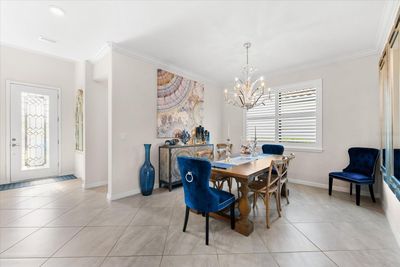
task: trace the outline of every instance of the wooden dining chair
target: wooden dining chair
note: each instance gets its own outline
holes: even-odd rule
[[[288,205],[289,203],[289,198],[288,179],[287,172],[289,167],[290,161],[294,159],[295,157],[294,153],[290,153],[289,157],[288,155],[287,157],[287,161],[282,171],[283,174],[282,175],[280,183],[281,184],[280,191],[281,192],[279,196],[279,207],[282,212],[281,200],[282,194],[283,194],[286,199]]]
[[[220,176],[212,176],[210,179],[216,189],[222,190],[225,182],[227,183],[228,189],[231,194],[232,190],[233,177]],[[228,147],[231,151],[232,149],[232,144],[221,143],[217,143],[219,144],[216,144],[217,150],[217,160],[222,160],[226,158],[227,157],[226,150]]]
[[[276,205],[279,217],[281,217],[281,211],[279,206],[280,196],[280,183],[282,178],[285,173],[285,167],[287,164],[287,157],[284,157],[280,160],[275,160],[271,161],[266,179],[256,180],[250,182],[248,186],[250,190],[254,193],[253,198],[253,208],[255,208],[258,197],[261,197],[265,205],[266,211],[266,224],[267,228],[270,228],[270,199],[273,195],[275,197]],[[276,175],[273,174],[273,170],[276,170]]]
[[[198,151],[195,153],[196,157],[201,158],[205,158],[211,160],[215,159],[214,158],[214,155],[213,150],[209,149],[210,150],[204,150]]]
[[[229,146],[230,151],[232,151],[232,146],[234,145],[230,144],[222,143],[218,143],[217,145],[216,143],[217,153],[217,160],[221,160],[226,158],[227,154],[226,156],[226,150]]]

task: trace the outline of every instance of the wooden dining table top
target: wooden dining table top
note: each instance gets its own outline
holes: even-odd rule
[[[212,173],[217,175],[233,177],[243,179],[248,179],[257,176],[266,172],[271,164],[271,161],[276,160],[282,159],[282,155],[265,155],[261,158],[256,159],[250,162],[239,165],[233,166],[229,168],[225,169],[213,167],[212,169]]]

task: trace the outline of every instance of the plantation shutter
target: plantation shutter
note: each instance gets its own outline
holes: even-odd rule
[[[275,107],[275,94],[271,94],[271,100],[267,99],[268,95],[264,95],[262,100],[264,100],[265,105],[261,105],[253,108],[247,111],[246,122],[246,134],[247,140],[254,140],[255,132],[255,126],[257,130],[257,140],[260,142],[275,142],[275,116],[276,112]]]
[[[297,90],[278,92],[278,125],[277,125],[279,134],[278,138],[278,142],[293,143],[316,143],[317,139],[317,102],[316,104],[317,95],[316,88],[309,88]]]

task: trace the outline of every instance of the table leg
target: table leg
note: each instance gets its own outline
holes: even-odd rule
[[[236,221],[235,230],[240,233],[246,236],[248,236],[253,232],[254,228],[253,222],[248,218],[251,210],[250,204],[248,198],[248,191],[249,193],[248,183],[240,182],[239,191],[240,189],[241,195],[239,199],[239,207],[240,215],[238,220]]]

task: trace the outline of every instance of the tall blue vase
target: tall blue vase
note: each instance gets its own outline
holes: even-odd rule
[[[141,168],[140,169],[140,187],[142,195],[146,196],[151,195],[154,187],[155,175],[155,170],[153,166],[150,161],[150,150],[151,144],[144,144],[145,150],[145,161]]]

